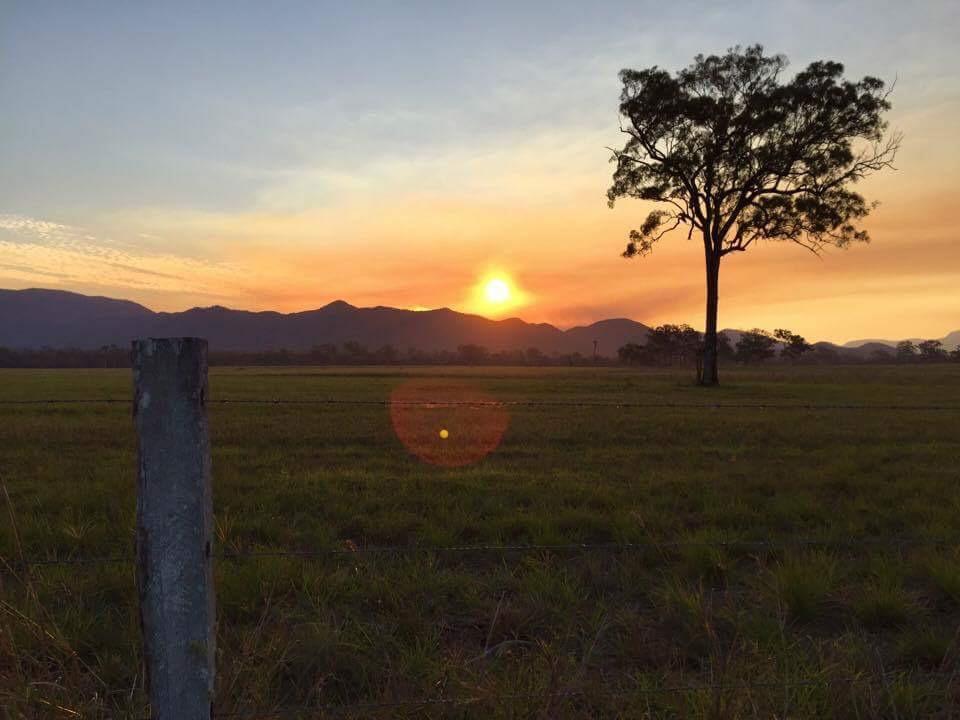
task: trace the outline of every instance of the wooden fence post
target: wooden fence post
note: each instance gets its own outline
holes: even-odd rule
[[[138,586],[145,673],[153,720],[209,720],[211,716],[215,673],[215,602],[212,571],[212,498],[209,435],[206,407],[207,387],[207,342],[198,338],[139,339],[133,342],[134,417],[138,438],[138,484],[136,541]]]

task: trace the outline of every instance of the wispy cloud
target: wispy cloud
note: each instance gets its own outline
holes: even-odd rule
[[[13,214],[0,214],[0,230],[8,231],[27,241],[57,242],[68,241],[78,238],[79,229],[59,223]]]
[[[120,257],[125,253],[125,245],[109,238],[97,237],[86,228],[18,214],[1,214],[0,219],[0,241],[23,246],[33,245],[49,248],[57,248],[101,258]]]
[[[31,276],[38,276],[54,278],[61,280],[69,280],[74,279],[74,276],[69,274],[38,269],[28,265],[18,264],[0,263],[0,268],[20,274]]]
[[[114,293],[138,298],[161,297],[167,301],[178,294],[199,302],[206,297],[222,301],[236,295],[238,284],[242,285],[245,273],[241,269],[226,263],[200,259],[162,251],[160,237],[153,236],[158,242],[147,244],[101,237],[84,227],[18,214],[0,214],[0,251],[8,262],[1,264],[3,283],[21,287],[42,284],[81,288],[109,288]]]
[[[121,270],[132,273],[176,280],[181,279],[181,276],[147,269],[121,263],[114,263],[112,262],[107,265]]]

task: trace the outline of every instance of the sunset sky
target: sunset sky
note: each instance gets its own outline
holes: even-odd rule
[[[633,200],[607,208],[610,146],[623,144],[617,129],[618,71],[624,67],[684,67],[694,55],[757,42],[790,58],[790,74],[816,59],[840,60],[851,78],[869,74],[896,81],[890,123],[906,135],[895,171],[863,183],[864,193],[882,204],[866,222],[874,243],[816,257],[795,245],[768,244],[725,260],[721,273],[721,327],[788,327],[813,339],[939,337],[960,327],[960,238],[956,213],[960,192],[960,2],[916,2],[558,2],[49,2],[0,2],[0,283],[3,288],[50,287],[135,300],[155,309],[178,310],[201,304],[286,311],[316,308],[340,297],[360,306],[441,307],[571,326],[609,317],[703,325],[703,247],[678,232],[643,260],[620,258],[628,231],[641,223],[650,207]],[[512,285],[512,300],[496,307],[486,299],[482,283],[496,275]]]

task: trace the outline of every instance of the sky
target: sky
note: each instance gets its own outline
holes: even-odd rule
[[[864,224],[874,241],[818,257],[797,246],[771,242],[725,259],[721,270],[720,327],[787,327],[812,339],[842,341],[867,337],[940,337],[960,327],[960,236],[952,214],[960,189],[960,2],[814,2],[810,0],[747,2],[374,2],[60,2],[0,0],[0,288],[46,287],[131,299],[161,311],[218,304],[243,309],[303,310],[342,298],[358,306],[441,307],[568,327],[610,317],[703,326],[704,282],[702,246],[678,232],[641,260],[620,258],[628,234],[652,208],[639,200],[605,204],[612,169],[608,147],[623,144],[618,129],[619,69],[659,66],[673,71],[697,55],[755,43],[790,58],[789,74],[820,58],[842,61],[850,78],[871,74],[896,83],[889,121],[905,137],[894,171],[862,182],[862,192],[881,204]],[[512,286],[511,300],[496,306],[484,299],[483,285],[495,276]]]

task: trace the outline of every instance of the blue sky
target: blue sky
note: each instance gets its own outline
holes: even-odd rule
[[[0,221],[0,287],[47,285],[131,297],[156,307],[177,308],[216,301],[243,307],[309,308],[341,296],[361,304],[469,306],[469,287],[485,272],[498,267],[530,290],[523,316],[570,324],[601,312],[652,320],[697,321],[699,266],[686,250],[666,251],[660,261],[681,280],[666,286],[616,257],[625,236],[644,211],[625,204],[612,213],[602,205],[610,171],[605,145],[617,144],[618,69],[656,64],[675,70],[697,54],[755,42],[790,56],[793,71],[823,56],[842,60],[851,76],[874,74],[897,82],[893,124],[907,132],[899,176],[869,185],[885,203],[928,204],[960,175],[953,129],[960,99],[959,3],[815,2],[702,3],[292,2],[8,2],[0,6]],[[915,268],[920,275],[941,265],[954,235],[928,227],[938,260]],[[808,323],[811,335],[854,333],[863,324],[854,312],[848,326]],[[826,304],[854,270],[841,263],[839,277],[827,278],[816,302]],[[300,288],[295,272],[307,262],[317,282]],[[730,321],[750,322],[749,310],[725,306]],[[889,272],[896,258],[880,252],[878,271]],[[610,289],[581,298],[602,277]],[[772,270],[759,258],[748,277]],[[427,258],[432,275],[411,277]],[[344,275],[363,262],[362,278]],[[912,295],[906,306],[923,307]]]

